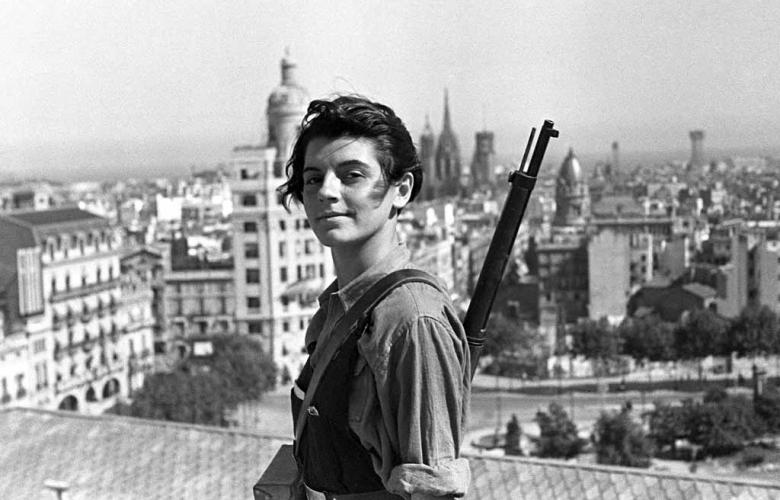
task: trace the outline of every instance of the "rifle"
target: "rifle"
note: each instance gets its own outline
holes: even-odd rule
[[[494,233],[463,323],[469,345],[471,364],[471,377],[473,380],[486,335],[486,327],[497,290],[503,276],[520,225],[536,181],[536,177],[545,153],[550,138],[556,138],[559,132],[553,128],[555,123],[545,119],[536,143],[530,163],[527,168],[523,170],[536,130],[532,128],[519,169],[511,172],[508,180],[512,185],[506,199]]]

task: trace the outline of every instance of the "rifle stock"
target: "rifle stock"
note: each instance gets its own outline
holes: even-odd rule
[[[488,250],[463,323],[469,345],[471,364],[471,379],[474,376],[485,339],[486,327],[494,300],[512,250],[516,236],[536,181],[536,177],[550,139],[558,136],[558,131],[554,129],[554,122],[545,119],[538,138],[528,168],[523,170],[536,129],[532,129],[521,164],[517,170],[510,173],[509,181],[512,185],[506,199]]]

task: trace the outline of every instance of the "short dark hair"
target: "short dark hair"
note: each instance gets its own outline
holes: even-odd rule
[[[366,138],[372,140],[378,155],[378,160],[385,178],[390,183],[398,181],[408,172],[412,174],[414,180],[410,197],[410,201],[414,200],[421,187],[423,176],[422,167],[409,132],[401,120],[390,107],[357,95],[340,95],[331,100],[314,100],[310,103],[289,160],[286,165],[287,181],[278,189],[285,207],[289,209],[290,197],[302,203],[303,197],[303,172],[306,150],[310,141],[316,138],[334,138],[345,137]]]

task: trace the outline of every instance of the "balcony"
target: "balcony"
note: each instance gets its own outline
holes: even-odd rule
[[[120,279],[113,279],[111,280],[99,283],[88,284],[84,286],[67,290],[62,290],[53,292],[50,301],[53,303],[60,302],[74,298],[81,297],[85,295],[94,294],[99,292],[116,288],[120,286]]]

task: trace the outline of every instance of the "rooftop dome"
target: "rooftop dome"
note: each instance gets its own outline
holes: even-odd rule
[[[567,184],[572,185],[583,182],[583,175],[581,166],[578,160],[574,154],[572,148],[570,148],[568,153],[561,166],[559,172],[559,177],[567,182]]]
[[[302,86],[298,84],[296,77],[296,71],[297,65],[290,57],[287,52],[281,62],[281,71],[282,79],[281,84],[274,89],[269,96],[268,101],[268,114],[291,112],[296,112],[300,113],[302,107],[304,112],[309,101],[308,93]]]

